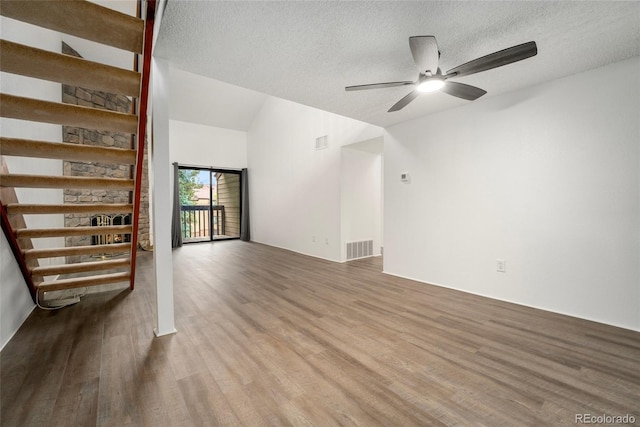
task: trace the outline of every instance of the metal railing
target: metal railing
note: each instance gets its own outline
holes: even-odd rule
[[[181,205],[180,214],[182,236],[185,241],[207,238],[211,236],[211,230],[213,236],[217,236],[224,235],[225,211],[224,206],[190,205]]]

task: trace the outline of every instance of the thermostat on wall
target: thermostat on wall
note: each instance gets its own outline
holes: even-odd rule
[[[401,182],[409,183],[410,181],[410,176],[408,172],[403,172],[405,173],[401,173]]]

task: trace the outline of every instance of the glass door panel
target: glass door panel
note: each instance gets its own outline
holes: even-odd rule
[[[210,228],[211,206],[211,177],[210,171],[206,170],[190,169],[179,169],[180,188],[181,222],[183,242],[206,241],[210,240],[211,226]]]
[[[241,206],[240,187],[240,174],[236,172],[217,172],[213,171],[212,175],[215,191],[214,202],[212,207],[213,227],[213,239],[217,239],[240,238],[240,212]]]

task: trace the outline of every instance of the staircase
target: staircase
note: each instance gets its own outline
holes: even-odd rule
[[[132,147],[127,149],[13,138],[0,135],[0,155],[17,156],[126,166],[130,176],[123,178],[106,178],[102,176],[45,176],[34,170],[32,174],[11,174],[3,160],[0,175],[0,216],[2,227],[34,300],[43,292],[87,287],[127,281],[132,290],[134,285],[148,94],[155,0],[149,0],[140,5],[146,19],[129,16],[84,0],[62,1],[58,0],[38,1],[0,0],[0,14],[6,17],[142,55],[142,71],[127,70],[4,40],[0,40],[0,71],[133,98],[133,112],[126,113],[85,106],[59,103],[2,93],[0,97],[0,117],[69,126],[92,130],[131,134]],[[15,188],[104,190],[129,192],[129,203],[43,204],[22,204],[16,197]],[[68,226],[57,228],[28,228],[24,217],[30,215],[67,215],[71,214],[98,215],[116,214],[131,215],[131,223],[105,226]],[[118,242],[93,239],[98,244],[41,249],[34,242],[41,238],[104,235],[128,236]],[[40,265],[40,260],[61,257],[83,261],[56,265]]]

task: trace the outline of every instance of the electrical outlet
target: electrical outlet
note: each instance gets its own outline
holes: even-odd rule
[[[497,259],[496,262],[496,271],[499,272],[506,272],[506,261],[503,259]]]
[[[328,245],[329,245],[329,239],[327,238],[325,238],[325,244]]]
[[[312,236],[312,242],[315,243],[316,241],[316,236]]]

